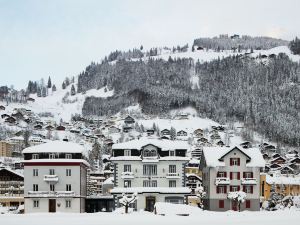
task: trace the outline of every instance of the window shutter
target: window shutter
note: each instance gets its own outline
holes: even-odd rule
[[[237,175],[237,179],[240,180],[240,172],[238,172]]]
[[[250,200],[246,200],[246,208],[251,208],[251,205]]]
[[[246,192],[246,186],[243,186],[243,192]]]
[[[230,158],[230,166],[232,166],[233,165],[232,158]]]
[[[253,178],[253,172],[251,172],[251,178]]]
[[[240,166],[240,158],[238,158],[238,166]]]
[[[230,172],[230,180],[232,180],[233,176],[232,172]]]
[[[216,189],[216,193],[219,194],[219,187],[217,185]]]
[[[230,192],[232,192],[232,186],[230,186]]]
[[[240,186],[238,186],[238,191],[240,191]]]
[[[227,186],[224,186],[224,192],[226,195],[227,191]]]
[[[219,200],[219,208],[224,208],[224,200]]]
[[[227,172],[224,172],[224,176],[227,177]]]
[[[251,194],[253,194],[253,186],[251,186]]]
[[[217,177],[220,177],[220,172],[217,172]]]
[[[246,172],[243,172],[243,178],[246,178]]]

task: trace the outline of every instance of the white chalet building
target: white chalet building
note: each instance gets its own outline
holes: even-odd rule
[[[185,187],[185,167],[189,160],[186,154],[189,146],[186,142],[144,138],[138,140],[134,140],[127,142],[112,145],[113,155],[111,160],[114,165],[114,175],[115,185],[111,192],[114,195],[116,207],[120,207],[118,199],[122,196],[123,193],[130,195],[135,193],[138,195],[138,199],[130,206],[137,210],[144,209],[142,210],[153,211],[155,202],[186,203],[186,197],[191,191],[189,188]]]
[[[24,158],[24,187],[25,213],[46,212],[71,212],[76,213],[85,212],[86,185],[87,169],[90,165],[82,158],[83,147],[78,144],[60,141],[52,141],[44,144],[29,147],[23,150]]]
[[[241,206],[241,210],[257,211],[260,210],[260,169],[265,167],[265,162],[259,149],[257,148],[249,148],[247,149],[235,147],[203,147],[203,154],[201,158],[200,167],[202,170],[202,178],[204,190],[207,192],[204,201],[204,205],[205,209],[216,211],[238,210],[238,206],[236,201],[233,201],[227,198],[228,192],[233,192],[242,191],[246,193],[246,197],[245,201]]]

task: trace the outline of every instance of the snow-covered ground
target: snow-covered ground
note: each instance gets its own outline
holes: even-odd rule
[[[266,211],[256,212],[234,212],[230,211],[226,212],[220,212],[200,211],[199,208],[199,213],[188,216],[175,216],[177,215],[165,216],[156,215],[145,212],[139,212],[128,214],[120,214],[116,212],[110,213],[80,214],[66,214],[62,213],[52,214],[26,214],[22,215],[8,214],[0,215],[0,223],[10,225],[40,225],[41,221],[45,225],[63,225],[67,224],[76,225],[80,225],[84,224],[89,225],[143,225],[164,224],[181,225],[186,224],[221,225],[269,225],[297,224],[300,220],[300,211],[289,210],[270,212]]]

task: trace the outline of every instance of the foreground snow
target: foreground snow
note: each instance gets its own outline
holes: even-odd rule
[[[10,214],[0,215],[0,224],[19,225],[40,225],[42,220],[43,225],[63,225],[65,224],[80,225],[84,224],[89,225],[97,225],[101,224],[106,225],[137,225],[170,224],[174,225],[191,224],[216,225],[223,224],[233,225],[237,224],[250,225],[257,224],[268,225],[297,224],[300,219],[300,212],[292,210],[269,212],[265,211],[259,212],[218,212],[200,211],[199,208],[199,213],[188,216],[178,216],[174,215],[170,216],[161,216],[152,214],[145,212],[138,212],[129,214],[107,213],[83,214],[64,214],[60,213],[54,214],[32,214],[18,215]]]

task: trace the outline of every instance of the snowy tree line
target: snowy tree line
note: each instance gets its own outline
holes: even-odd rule
[[[162,114],[174,109],[186,106],[194,106],[201,115],[223,123],[237,120],[245,123],[245,127],[263,134],[271,140],[296,146],[300,146],[299,130],[300,106],[299,100],[300,92],[300,67],[298,63],[293,62],[284,54],[279,54],[276,58],[268,59],[267,63],[255,59],[235,56],[204,63],[194,62],[190,59],[170,59],[166,61],[159,59],[150,59],[146,61],[132,61],[120,60],[113,64],[106,62],[90,65],[84,73],[80,74],[78,84],[78,91],[83,92],[93,88],[101,88],[105,86],[115,91],[115,95],[106,99],[91,97],[86,98],[83,108],[83,114],[87,116],[96,115],[101,116],[115,114],[124,108],[139,102],[144,114]],[[190,81],[191,71],[199,77],[199,86],[194,90]]]
[[[294,53],[292,54],[296,54],[300,55],[300,39],[299,41],[298,37],[297,37],[289,43],[289,46],[290,50]]]
[[[238,37],[234,38],[227,35],[220,35],[219,37],[209,38],[199,38],[194,40],[194,42],[193,46],[199,46],[203,48],[218,50],[225,50],[238,49],[242,50],[255,49],[259,50],[262,49],[268,49],[273,48],[279,46],[288,45],[288,41],[267,37],[253,37],[245,35]]]

